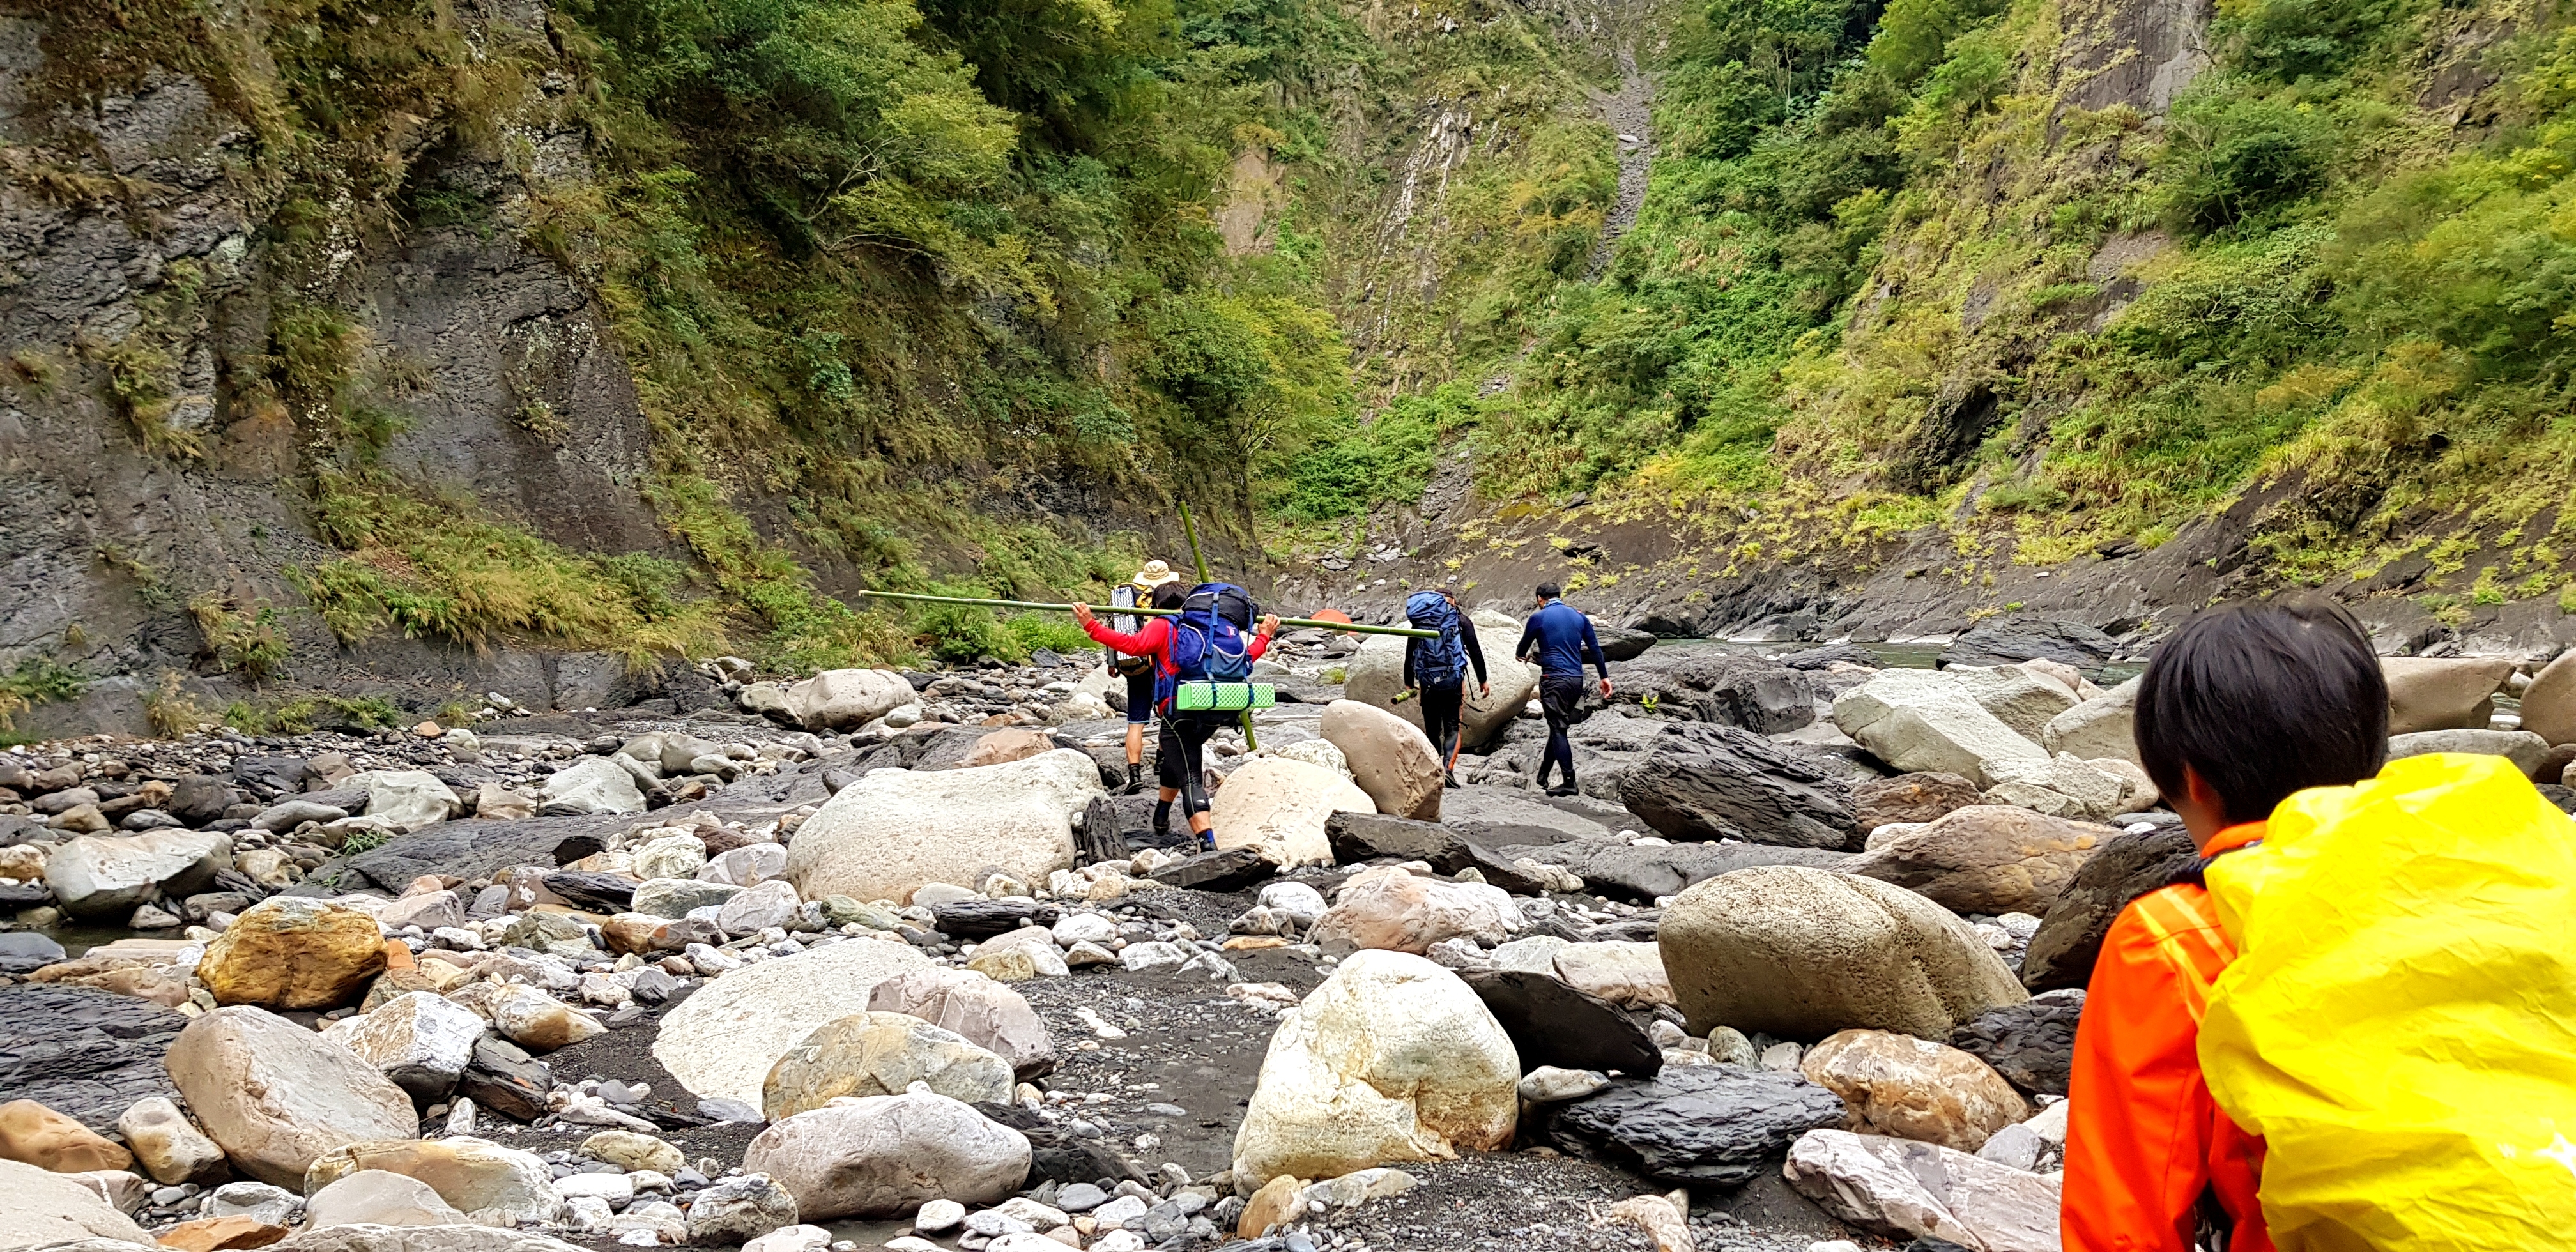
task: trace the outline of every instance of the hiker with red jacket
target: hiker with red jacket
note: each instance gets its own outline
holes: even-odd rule
[[[2158,650],[2137,692],[2134,735],[2142,764],[2189,832],[2203,858],[2173,883],[2129,902],[2104,937],[2077,1034],[2069,1100],[2060,1228],[2064,1252],[2270,1252],[2274,1247],[2259,1200],[2266,1143],[2237,1126],[2215,1101],[2199,1060],[2199,1035],[2213,985],[2238,954],[2202,880],[2211,862],[2263,842],[2267,820],[2284,799],[2307,788],[2348,786],[2382,771],[2390,722],[2384,673],[2363,628],[2339,605],[2302,599],[2222,606],[2196,616]]]
[[[1087,604],[1075,603],[1071,612],[1092,640],[1123,654],[1153,658],[1156,678],[1155,706],[1161,716],[1157,745],[1159,794],[1151,825],[1157,836],[1168,835],[1171,804],[1182,799],[1185,819],[1200,847],[1213,847],[1212,822],[1201,783],[1203,746],[1218,729],[1238,723],[1236,713],[1192,712],[1172,708],[1179,683],[1213,678],[1235,680],[1248,676],[1249,663],[1262,657],[1279,624],[1276,615],[1263,615],[1251,636],[1243,637],[1224,606],[1239,604],[1244,617],[1251,604],[1239,589],[1223,584],[1208,584],[1193,590],[1183,601],[1182,617],[1153,617],[1133,634],[1116,631],[1097,619]]]

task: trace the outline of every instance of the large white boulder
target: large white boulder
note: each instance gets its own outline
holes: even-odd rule
[[[799,828],[789,848],[786,875],[803,900],[839,894],[860,900],[910,901],[915,890],[929,882],[971,883],[985,867],[999,867],[1024,882],[1044,882],[1052,870],[1073,868],[1072,816],[1105,793],[1093,758],[1075,749],[1056,749],[1018,761],[955,770],[877,770],[844,787]]]
[[[1783,1171],[1790,1184],[1834,1216],[1895,1238],[1930,1238],[1988,1252],[2049,1252],[2060,1247],[2061,1176],[2030,1173],[1936,1144],[1826,1129],[1808,1131],[1791,1148]]]
[[[695,1096],[729,1099],[759,1108],[765,1079],[781,1057],[825,1023],[867,1010],[873,988],[887,978],[932,966],[932,962],[907,943],[857,939],[814,948],[799,955],[756,963],[710,981],[662,1017],[652,1049],[654,1057]]]
[[[369,1013],[336,1021],[324,1031],[324,1037],[343,1046],[416,1097],[430,1101],[446,1095],[456,1085],[486,1024],[482,1016],[431,991],[415,991],[393,998]]]
[[[534,1153],[466,1135],[453,1135],[434,1140],[406,1139],[348,1145],[317,1156],[302,1180],[302,1192],[312,1195],[343,1179],[371,1169],[392,1172],[428,1185],[447,1205],[482,1220],[501,1218],[526,1226],[552,1220],[564,1200],[544,1159]]]
[[[1958,681],[1979,704],[2016,733],[2036,742],[2050,720],[2079,703],[2074,689],[2052,675],[2032,673],[2019,664],[1988,667],[1953,667],[1942,672]]]
[[[956,1034],[908,1014],[893,1012],[861,1012],[825,1023],[782,1055],[764,1081],[763,1114],[773,1122],[824,1106],[836,1098],[902,1094],[917,1082],[940,1094],[968,1102],[1009,1103],[1014,1089],[1014,1072],[1004,1059]]]
[[[1978,702],[1968,684],[1957,676],[1934,671],[1891,669],[1835,699],[1832,716],[1838,728],[1901,772],[1931,771],[1958,774],[1982,786],[1991,785],[1989,763],[1999,761],[2045,762],[2049,756],[2037,743],[2015,731]]]
[[[800,1220],[906,1215],[930,1200],[946,1199],[970,1206],[998,1203],[1018,1191],[1026,1181],[1033,1151],[1023,1134],[989,1120],[968,1105],[946,1096],[925,1091],[868,1098],[798,1114],[773,1124],[746,1147],[743,1170],[766,1174],[795,1197]]]
[[[208,1136],[223,1147],[237,1169],[262,1182],[300,1189],[308,1166],[325,1153],[355,1143],[411,1138],[419,1132],[412,1098],[359,1056],[311,1031],[257,1007],[219,1007],[190,1022],[171,1044],[164,1063],[174,1083]]]
[[[1018,1080],[1029,1080],[1053,1071],[1056,1059],[1051,1033],[1021,992],[975,971],[936,967],[900,974],[875,984],[866,1006],[872,1011],[906,1014],[953,1032],[1003,1058]]]
[[[623,814],[643,812],[648,805],[631,772],[603,756],[586,756],[548,777],[542,786],[542,811],[548,815]]]
[[[365,815],[379,817],[407,830],[416,830],[447,820],[462,811],[462,801],[449,786],[428,772],[416,770],[376,770],[359,772],[341,781],[337,787],[364,790],[369,794]]]
[[[2142,677],[2123,682],[2098,697],[2074,705],[2050,719],[2041,733],[2041,743],[2051,754],[2069,754],[2085,760],[2112,759],[2141,763],[2134,737],[2134,718]]]
[[[1379,812],[1424,821],[1439,821],[1444,776],[1443,762],[1422,730],[1391,713],[1359,701],[1344,699],[1328,704],[1319,722],[1320,734],[1341,751],[1353,782],[1373,800]]]
[[[1330,978],[1281,1018],[1233,1147],[1237,1177],[1258,1184],[1283,1174],[1303,1179],[1331,1178],[1387,1163],[1448,1159],[1463,1151],[1493,1150],[1511,1143],[1516,1124],[1520,1059],[1510,1039],[1479,997],[1458,976],[1418,955],[1364,950],[1343,961]]]
[[[1958,917],[1919,894],[1877,880],[1804,866],[1764,866],[1729,872],[1694,885],[1673,900],[1660,921],[1657,940],[1679,1004],[1696,1034],[1724,1026],[1794,1038],[1816,1038],[1849,1028],[1876,1028],[1938,1039],[1989,1009],[2022,1002],[2029,996],[2002,960]]]
[[[1985,795],[1989,802],[2013,805],[2055,817],[2094,821],[2121,812],[2134,785],[2130,779],[2108,772],[2070,754],[2062,753],[2039,761],[2018,758],[1994,760],[1987,763],[1990,786]]]
[[[231,867],[233,845],[228,833],[180,830],[163,830],[128,836],[82,835],[64,844],[44,861],[43,878],[65,911],[84,916],[131,912],[136,905],[158,898],[180,898],[205,889],[217,871]]]
[[[73,1175],[56,1173],[14,1160],[0,1159],[0,1249],[31,1248],[91,1239],[120,1241],[144,1248],[154,1247],[153,1238],[122,1212],[102,1199],[101,1193]]]
[[[1471,614],[1488,666],[1489,692],[1480,695],[1471,667],[1466,679],[1461,738],[1466,747],[1476,750],[1492,742],[1513,719],[1522,715],[1536,691],[1540,672],[1537,666],[1511,659],[1522,630],[1520,622],[1497,611],[1479,610]],[[1419,729],[1423,720],[1419,700],[1394,701],[1403,691],[1404,636],[1365,636],[1360,648],[1347,659],[1344,696],[1390,712]]]
[[[1322,766],[1279,757],[1265,757],[1250,761],[1229,775],[1210,803],[1216,849],[1251,848],[1276,865],[1331,864],[1334,858],[1324,826],[1334,811],[1377,812],[1376,802],[1351,779]]]
[[[901,674],[889,670],[845,669],[825,671],[787,688],[786,707],[809,730],[847,730],[863,726],[914,700],[914,690]]]
[[[2380,660],[2389,695],[2390,715],[2389,733],[2393,736],[2432,730],[2488,728],[2495,696],[2513,673],[2513,661],[2502,657],[2452,658],[2386,657]]]

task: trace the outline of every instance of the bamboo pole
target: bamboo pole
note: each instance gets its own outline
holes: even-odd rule
[[[1006,599],[958,597],[870,590],[860,590],[856,595],[877,599],[1042,611],[1071,612],[1071,603],[1031,602]],[[1420,638],[1437,638],[1437,632],[1415,628],[1386,626],[1297,618],[1281,618],[1282,627],[1309,627],[1335,631]],[[1134,614],[1142,616],[1177,617],[1180,611],[1137,607],[1093,606],[1103,613]]]
[[[1194,522],[1185,501],[1177,502],[1185,533],[1185,537],[1190,548],[1199,583],[1203,584],[1212,581],[1195,530]]]

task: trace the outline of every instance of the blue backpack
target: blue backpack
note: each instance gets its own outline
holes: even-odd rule
[[[1233,584],[1207,583],[1195,587],[1184,601],[1180,615],[1174,620],[1169,656],[1174,671],[1160,695],[1167,700],[1179,681],[1244,682],[1250,677],[1252,663],[1245,643],[1257,610],[1247,591]]]
[[[1408,622],[1416,628],[1438,631],[1437,639],[1421,641],[1413,660],[1414,677],[1421,684],[1445,684],[1463,681],[1469,662],[1462,637],[1459,613],[1449,599],[1436,591],[1418,591],[1408,597],[1405,609]]]

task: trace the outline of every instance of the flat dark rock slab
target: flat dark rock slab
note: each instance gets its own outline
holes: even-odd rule
[[[31,1098],[104,1134],[114,1134],[117,1118],[135,1102],[155,1095],[180,1100],[165,1067],[166,1050],[189,1019],[152,1001],[91,988],[45,984],[20,984],[0,988],[0,1090],[12,1098]]]
[[[1738,1186],[1767,1171],[1776,1172],[1790,1144],[1810,1129],[1840,1126],[1847,1112],[1840,1096],[1796,1073],[1715,1065],[1668,1068],[1651,1081],[1620,1081],[1594,1095],[1559,1107],[1548,1117],[1549,1133],[1567,1151],[1615,1160],[1662,1182],[1703,1186]]]
[[[1441,824],[1471,842],[1494,850],[1513,845],[1543,844],[1579,839],[1608,837],[1613,830],[1599,822],[1553,805],[1537,793],[1490,786],[1468,786],[1443,792]]]
[[[1689,843],[1664,846],[1636,846],[1614,839],[1503,847],[1497,853],[1507,859],[1525,858],[1563,867],[1584,879],[1588,890],[1645,904],[1660,896],[1676,895],[1694,883],[1739,869],[1771,865],[1805,865],[1831,869],[1849,859],[1852,854],[1819,849],[1736,843]]]
[[[1277,868],[1253,849],[1238,848],[1204,853],[1154,871],[1150,877],[1167,885],[1221,893],[1240,891],[1272,876]]]
[[[1611,1003],[1577,989],[1549,975],[1517,970],[1486,970],[1461,973],[1512,1040],[1525,1073],[1542,1066],[1609,1071],[1642,1078],[1652,1077],[1662,1069],[1662,1055],[1637,1020]]]

